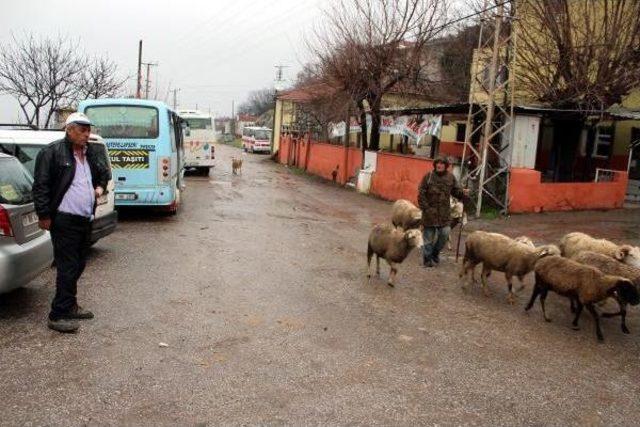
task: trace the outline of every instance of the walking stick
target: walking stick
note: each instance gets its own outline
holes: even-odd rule
[[[460,224],[459,231],[457,239],[456,251],[456,255],[455,262],[457,263],[459,258],[461,238],[464,226],[464,221],[461,220]]]

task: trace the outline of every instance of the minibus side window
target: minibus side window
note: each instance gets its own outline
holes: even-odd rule
[[[171,145],[171,151],[176,153],[177,149],[176,138],[175,123],[174,118],[171,112],[168,112],[169,125]]]

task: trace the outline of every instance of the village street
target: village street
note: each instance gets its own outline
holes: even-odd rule
[[[580,332],[570,329],[569,301],[550,293],[547,306],[553,323],[544,323],[538,303],[528,315],[522,309],[530,294],[532,276],[513,307],[507,303],[503,275],[494,273],[490,279],[493,295],[486,298],[477,286],[465,294],[459,286],[452,252],[448,252],[440,269],[424,270],[415,251],[400,267],[395,289],[384,284],[389,270],[383,263],[383,279],[365,279],[366,239],[372,224],[387,220],[391,205],[277,165],[266,156],[247,155],[241,176],[232,175],[230,157],[239,154],[238,149],[218,145],[216,165],[209,177],[188,177],[183,209],[176,217],[122,212],[117,231],[95,245],[79,287],[79,302],[96,313],[96,319],[83,322],[78,334],[67,335],[48,330],[45,321],[53,290],[54,270],[48,271],[24,289],[0,297],[0,394],[3,398],[0,425],[230,425],[261,424],[324,425],[624,425],[637,424],[640,411],[640,312],[632,306],[628,320],[631,335],[621,333],[618,318],[603,320],[605,344],[597,344],[590,315],[583,315]],[[519,216],[490,222],[472,221],[470,228],[490,228],[513,236],[527,234],[537,243],[549,242],[574,229],[640,244],[640,215],[636,210]]]

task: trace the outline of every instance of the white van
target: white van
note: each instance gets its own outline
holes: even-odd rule
[[[271,129],[264,127],[258,127],[253,126],[249,127],[244,127],[242,133],[242,147],[244,151],[253,153],[262,152],[270,153],[271,147]]]
[[[64,131],[54,131],[26,129],[22,130],[12,129],[0,129],[0,152],[15,156],[33,176],[36,158],[39,151],[52,142],[64,138]],[[114,184],[113,179],[108,182],[107,191],[97,201],[97,206],[92,226],[91,243],[95,243],[100,239],[110,234],[115,230],[117,223],[117,213],[114,209]],[[92,133],[88,143],[99,144],[102,148],[107,164],[111,165],[106,146],[102,138]]]
[[[184,133],[184,142],[185,168],[194,168],[203,175],[208,175],[210,168],[214,166],[215,160],[215,148],[214,144],[217,138],[214,126],[214,117],[208,114],[195,110],[179,110],[178,115],[188,123]]]

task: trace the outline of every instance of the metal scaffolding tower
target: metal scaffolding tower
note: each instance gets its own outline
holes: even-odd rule
[[[495,8],[488,8],[485,0],[484,12],[481,18],[478,47],[474,54],[467,121],[461,168],[461,182],[472,189],[472,198],[475,204],[475,216],[479,217],[484,204],[491,203],[503,213],[507,214],[509,201],[508,191],[511,154],[510,144],[513,140],[514,62],[516,44],[514,26],[515,1],[510,3],[509,8],[505,7],[506,1],[499,3]]]

